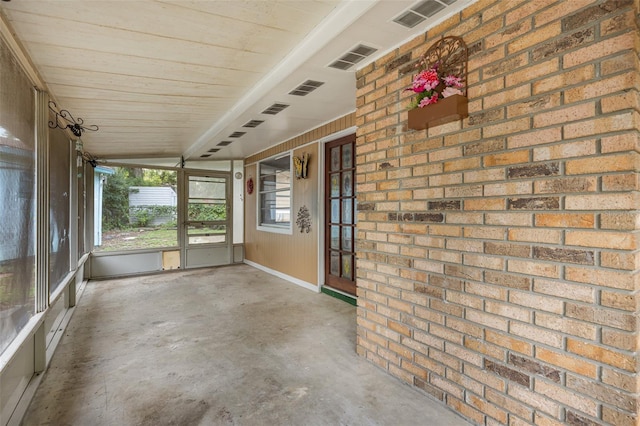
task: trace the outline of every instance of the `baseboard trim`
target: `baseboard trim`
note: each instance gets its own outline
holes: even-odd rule
[[[246,259],[242,262],[248,265],[290,282],[304,288],[315,292],[320,294],[320,288],[315,285],[291,276],[256,263]]]

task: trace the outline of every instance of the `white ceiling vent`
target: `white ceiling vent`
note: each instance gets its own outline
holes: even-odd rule
[[[277,114],[288,107],[290,106],[287,104],[279,103],[275,103],[263,111],[261,112],[264,114],[275,115]]]
[[[241,132],[237,131],[228,136],[231,138],[238,138],[246,134],[246,132]]]
[[[265,122],[262,120],[252,120],[241,126],[243,127],[254,128]]]
[[[375,48],[360,44],[346,53],[337,60],[330,64],[329,67],[330,67],[342,70],[346,70],[350,68],[365,58],[369,56],[378,50]]]
[[[395,18],[393,21],[408,28],[412,28],[444,9],[448,5],[452,4],[457,0],[425,0],[415,5]]]
[[[216,145],[219,146],[227,146],[231,144],[233,142],[231,141],[221,141],[221,142]]]
[[[311,80],[308,80],[303,83],[288,93],[291,95],[301,96],[305,96],[315,90],[319,87],[325,83],[323,82]]]

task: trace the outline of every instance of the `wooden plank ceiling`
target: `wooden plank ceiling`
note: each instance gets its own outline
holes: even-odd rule
[[[389,20],[415,2],[409,1],[374,1],[302,0],[298,1],[248,0],[214,1],[194,0],[14,0],[0,3],[0,12],[33,63],[47,90],[59,106],[82,118],[86,124],[97,124],[101,130],[81,136],[86,148],[94,156],[109,158],[154,157],[159,156],[201,158],[243,158],[355,109],[355,68],[345,71],[328,68],[328,64],[357,44],[364,42],[376,48],[379,53],[424,30],[426,26],[470,1],[458,0],[424,24],[410,31]],[[308,78],[325,83],[317,95],[300,98],[287,93]],[[262,110],[277,102],[292,105],[277,116],[261,114]],[[223,147],[217,145],[235,131],[246,131],[248,136]],[[251,119],[266,121],[255,129],[242,128]],[[386,36],[380,29],[383,24],[389,26]]]

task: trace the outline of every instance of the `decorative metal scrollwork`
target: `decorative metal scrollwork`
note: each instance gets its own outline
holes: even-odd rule
[[[297,216],[296,225],[298,226],[300,233],[304,232],[309,233],[311,230],[311,216],[309,210],[306,206],[302,206],[299,210]]]
[[[85,126],[83,119],[79,117],[76,120],[69,111],[65,109],[60,110],[54,101],[49,101],[49,108],[55,115],[54,120],[48,122],[49,128],[69,129],[74,136],[80,137],[84,131],[96,131],[100,129],[97,125],[89,125]]]
[[[438,74],[443,76],[452,75],[459,77],[462,83],[462,90],[465,97],[467,96],[467,75],[468,49],[466,44],[462,38],[454,36],[447,36],[434,43],[426,52],[416,66],[422,69],[437,68]]]

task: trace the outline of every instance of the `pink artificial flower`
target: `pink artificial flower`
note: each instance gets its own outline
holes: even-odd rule
[[[423,99],[422,100],[418,106],[418,107],[422,108],[426,106],[431,104],[435,104],[438,100],[438,95],[439,94],[435,93],[430,97],[426,97]]]
[[[453,95],[462,95],[462,93],[460,89],[452,87],[447,87],[442,91],[442,95],[445,99],[446,98]]]
[[[444,82],[446,86],[451,87],[455,87],[459,88],[463,86],[462,85],[460,77],[457,77],[453,75],[449,75],[444,78]]]
[[[418,93],[434,89],[439,83],[439,78],[437,74],[433,69],[429,69],[421,72],[414,78],[411,89],[415,92]]]

